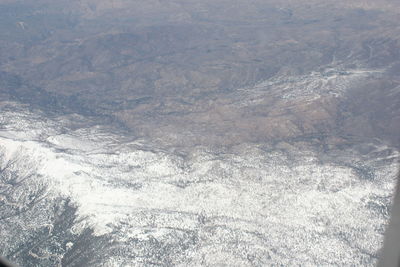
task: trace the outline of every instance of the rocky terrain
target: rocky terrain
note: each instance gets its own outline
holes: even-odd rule
[[[0,50],[2,82],[13,98],[55,110],[105,116],[122,123],[137,135],[158,138],[165,135],[173,136],[167,141],[179,145],[183,139],[190,143],[235,143],[274,138],[277,134],[285,138],[302,135],[319,134],[323,131],[340,131],[346,135],[367,130],[369,136],[384,136],[395,143],[399,143],[397,131],[399,124],[398,94],[399,50],[399,9],[390,1],[375,4],[371,1],[356,1],[333,4],[326,1],[315,1],[305,4],[282,1],[201,1],[172,1],[168,4],[160,1],[113,1],[34,1],[7,1],[1,5],[2,25]],[[325,95],[306,104],[302,99],[276,100],[280,93],[265,89],[258,107],[238,108],[230,102],[238,95],[237,90],[257,86],[270,79],[276,80],[289,78],[306,79],[314,72],[329,76],[366,72],[383,73],[352,87],[349,98],[365,97],[364,101],[352,106],[330,95]],[[280,131],[269,126],[274,120],[283,121]],[[373,113],[386,107],[375,119],[367,109],[374,105]],[[355,117],[359,121],[355,131],[347,127]],[[231,133],[234,137],[220,139],[216,132]],[[297,108],[304,114],[296,118]],[[287,106],[295,106],[295,112]],[[306,124],[306,130],[298,126]],[[198,126],[205,130],[200,134]],[[271,108],[275,114],[268,115]],[[292,125],[295,119],[298,125]]]
[[[338,1],[316,0],[304,2],[286,0],[174,1],[81,0],[35,1],[0,0],[0,215],[0,253],[21,266],[176,266],[355,265],[372,266],[377,260],[389,211],[399,160],[400,130],[400,9],[394,1]]]

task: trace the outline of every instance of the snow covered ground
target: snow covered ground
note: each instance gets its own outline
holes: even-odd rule
[[[109,234],[117,241],[121,249],[104,264],[120,266],[131,266],[157,264],[190,266],[203,265],[217,266],[308,265],[373,265],[377,259],[388,214],[397,168],[398,152],[378,141],[369,145],[371,149],[363,155],[351,148],[333,152],[323,160],[320,154],[312,150],[300,150],[286,143],[272,146],[266,145],[244,144],[229,151],[215,151],[202,147],[194,147],[190,153],[176,154],[153,146],[150,140],[133,140],[118,134],[105,126],[95,125],[84,127],[76,125],[90,125],[85,118],[75,115],[51,118],[12,102],[3,102],[1,106],[0,133],[0,145],[7,157],[21,152],[37,164],[37,171],[49,186],[52,193],[48,197],[58,196],[69,197],[78,205],[78,215],[87,217],[87,222],[95,227],[95,235]]]

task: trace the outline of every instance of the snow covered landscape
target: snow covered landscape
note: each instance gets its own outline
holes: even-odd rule
[[[0,137],[3,156],[2,167],[13,157],[24,157],[17,167],[23,169],[34,168],[37,175],[34,182],[46,185],[46,202],[56,202],[61,198],[70,200],[78,207],[76,217],[94,229],[94,235],[107,236],[118,243],[109,248],[117,252],[105,262],[114,266],[157,263],[164,263],[188,265],[227,264],[232,266],[281,264],[288,265],[299,263],[306,265],[371,265],[375,263],[388,217],[399,153],[378,140],[367,145],[367,150],[362,154],[352,147],[340,151],[334,150],[321,157],[318,151],[299,149],[285,142],[272,145],[242,144],[228,151],[214,151],[200,146],[185,154],[176,154],[153,145],[150,140],[131,140],[103,125],[96,125],[86,128],[78,125],[90,125],[86,118],[76,115],[47,118],[41,113],[14,102],[2,102]],[[25,231],[37,231],[44,225],[49,225],[49,235],[52,235],[51,214],[41,214],[35,226]],[[2,228],[3,242],[15,237],[5,223]],[[66,251],[74,242],[65,238],[59,246]],[[48,248],[36,253],[43,257],[54,252]],[[22,193],[11,197],[17,202],[24,197]],[[16,216],[19,225],[30,224]],[[16,247],[5,246],[11,251]],[[59,260],[64,254],[58,252]]]
[[[127,266],[375,266],[380,257],[384,234],[389,221],[400,159],[400,26],[400,9],[396,0],[309,1],[265,0],[147,0],[0,0],[0,256],[21,267],[40,266],[48,267]]]

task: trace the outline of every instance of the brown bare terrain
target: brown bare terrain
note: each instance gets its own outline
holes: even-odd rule
[[[320,141],[329,136],[354,137],[381,137],[392,143],[398,144],[399,108],[399,9],[394,1],[329,1],[317,0],[304,3],[296,1],[185,1],[85,1],[40,1],[40,8],[29,1],[0,1],[3,24],[11,26],[1,32],[0,53],[3,82],[14,88],[3,95],[47,107],[53,111],[73,112],[107,117],[127,127],[133,135],[150,137],[168,145],[232,145],[244,142],[258,142],[317,137]],[[322,81],[312,80],[312,71],[323,73],[330,69],[343,72],[368,71],[380,71],[381,75],[369,75],[345,85],[346,90],[339,91],[336,79],[328,86],[331,93],[322,93],[317,90],[311,95],[300,93],[288,100],[281,97],[285,94]],[[244,87],[251,96],[251,88],[269,79],[281,80],[288,85],[277,88],[266,88],[257,93],[258,100],[241,99]],[[286,82],[287,77],[309,80],[306,82]],[[353,79],[353,75],[343,76],[341,80]]]

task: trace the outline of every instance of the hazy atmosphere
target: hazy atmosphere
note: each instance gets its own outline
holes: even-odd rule
[[[313,0],[307,1],[271,0],[0,0],[0,255],[20,266],[325,266],[374,266],[378,259],[388,221],[400,156],[400,6],[396,0]]]

